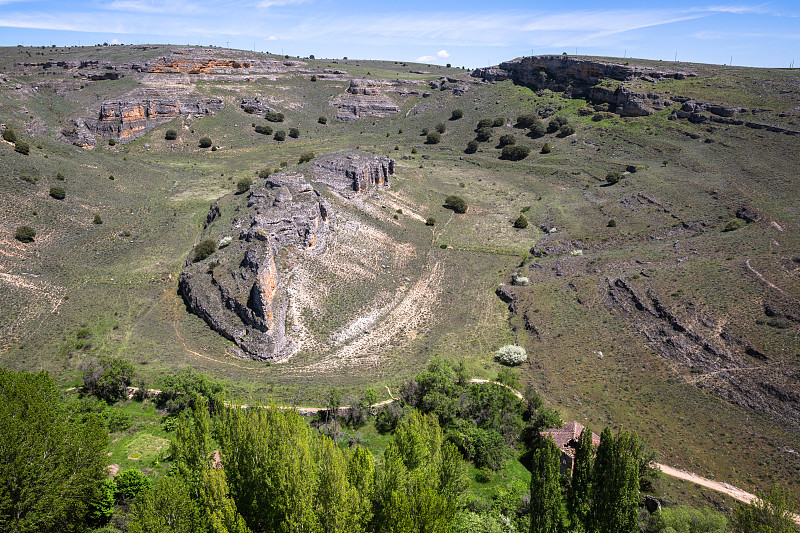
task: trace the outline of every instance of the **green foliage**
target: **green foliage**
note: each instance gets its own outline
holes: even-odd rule
[[[461,119],[463,116],[463,111],[460,109],[454,109],[452,112],[450,119],[454,121],[457,120]]]
[[[551,153],[551,147],[549,143],[544,143],[544,144],[541,149],[541,153],[543,154],[547,154]]]
[[[477,124],[475,129],[476,133],[477,131],[485,128],[489,128],[491,129],[494,121],[492,119],[484,118],[485,119],[480,119]]]
[[[479,145],[477,140],[470,140],[467,144],[467,146],[465,150],[465,153],[472,154],[478,151]]]
[[[274,136],[273,135],[274,140],[279,141],[284,141],[286,138],[286,132],[283,130],[276,130]]]
[[[722,232],[728,232],[738,230],[746,225],[746,221],[739,218],[733,218],[727,222],[723,228]]]
[[[94,497],[89,504],[89,518],[90,522],[96,525],[106,525],[114,513],[115,495],[117,490],[117,486],[113,478],[106,478],[100,485]]]
[[[637,532],[639,491],[639,459],[641,448],[636,435],[621,431],[615,439],[609,428],[605,428],[601,435],[593,469],[591,489],[592,505],[589,520],[592,528],[601,531],[613,531],[623,533],[633,533]]]
[[[269,125],[256,125],[254,130],[256,131],[254,132],[264,135],[272,135],[273,133],[273,128]]]
[[[30,151],[30,148],[27,142],[17,141],[15,144],[15,151],[19,153],[24,155],[28,155]]]
[[[505,125],[506,121],[505,117],[497,117],[493,119],[492,124],[493,127],[501,127]]]
[[[617,227],[617,223],[615,219],[610,219],[607,224],[607,227],[612,228]]]
[[[263,168],[265,169],[261,169],[258,173],[258,177],[261,179],[268,179],[271,173],[271,170],[267,168]]]
[[[198,507],[192,499],[187,486],[182,479],[172,476],[168,476],[160,479],[154,488],[145,492],[134,502],[133,509],[130,515],[129,533],[150,533],[158,531],[164,533],[193,533],[199,530],[201,525]]]
[[[267,112],[265,115],[265,119],[271,122],[277,123],[282,122],[283,122],[285,118],[283,113],[277,112]]]
[[[510,366],[515,366],[526,362],[528,359],[527,353],[524,347],[516,345],[505,345],[497,350],[496,356],[497,360],[502,364]]]
[[[527,218],[522,214],[520,214],[514,222],[513,225],[515,228],[522,229],[527,228],[529,223],[528,222]]]
[[[568,124],[568,119],[564,116],[555,116],[548,122],[547,129],[547,133],[554,133],[559,131],[561,127]]]
[[[83,373],[83,381],[85,389],[88,393],[109,403],[113,403],[118,400],[127,398],[127,388],[132,382],[134,371],[134,367],[128,360],[105,357],[96,362],[90,364]]]
[[[323,116],[320,116],[318,119],[318,123],[321,124],[327,124],[327,117]]]
[[[505,134],[500,137],[499,142],[499,147],[501,148],[507,146],[516,144],[516,137],[512,134]]]
[[[512,145],[504,147],[501,154],[501,158],[513,161],[518,161],[526,158],[530,153],[530,149],[528,146],[520,145]]]
[[[680,506],[672,508],[665,507],[660,511],[653,515],[646,527],[646,533],[728,533],[730,529],[725,515],[711,508],[694,509],[686,506]]]
[[[411,153],[413,154],[417,154],[418,152],[418,151],[416,147],[412,147]]]
[[[592,438],[590,429],[584,428],[579,438],[574,460],[571,481],[567,492],[566,505],[569,519],[573,530],[577,532],[589,532],[589,514],[591,506],[591,501],[590,497],[591,489],[592,457]]]
[[[208,137],[201,137],[199,141],[199,147],[203,148],[207,148],[212,146],[212,142],[210,138]]]
[[[438,133],[443,134],[444,134],[446,130],[446,126],[445,123],[441,122],[440,122],[436,124],[435,129]]]
[[[110,433],[125,431],[129,429],[132,425],[132,418],[127,412],[117,409],[111,408],[107,408],[103,411],[103,415],[106,421],[106,425]]]
[[[12,143],[16,143],[17,142],[17,138],[15,132],[9,128],[7,128],[3,130],[2,137],[5,141]]]
[[[115,139],[111,138],[108,141],[108,145],[111,146],[115,146],[116,144],[116,143]]]
[[[129,503],[134,501],[139,495],[149,491],[151,487],[150,481],[145,474],[138,469],[134,468],[129,468],[118,473],[114,480],[116,485],[116,489],[115,496],[118,501]]]
[[[532,127],[536,123],[540,121],[537,115],[532,113],[528,113],[518,116],[517,118],[515,126],[519,128],[527,129]]]
[[[425,223],[426,226],[434,226],[436,223],[436,218],[431,216],[426,218]]]
[[[36,235],[36,231],[30,226],[23,225],[16,228],[14,236],[16,240],[25,243],[33,242]]]
[[[237,193],[241,194],[248,191],[253,183],[252,178],[248,177],[244,177],[237,181]]]
[[[314,160],[315,156],[314,152],[305,152],[300,155],[298,162],[298,164],[302,164],[309,161]]]
[[[53,199],[61,200],[65,199],[66,195],[65,188],[56,186],[50,188],[49,194]]]
[[[2,394],[0,405],[0,447],[3,457],[0,468],[0,531],[79,531],[83,529],[90,512],[90,506],[105,476],[105,448],[109,439],[98,414],[91,413],[81,416],[66,409],[54,382],[46,373],[32,374],[0,369],[0,390]]]
[[[537,447],[533,452],[531,475],[531,498],[530,503],[531,533],[558,533],[563,530],[563,499],[560,484],[560,451],[550,437],[539,439]],[[618,531],[613,529],[607,530],[603,529],[600,531]]]
[[[444,204],[445,207],[454,211],[455,213],[462,214],[466,213],[468,208],[467,204],[465,200],[459,196],[455,195],[451,195],[446,197]]]
[[[565,124],[560,127],[557,134],[558,137],[566,137],[574,134],[575,132],[575,128],[570,124]]]
[[[438,144],[441,140],[441,135],[439,132],[435,131],[433,132],[429,132],[426,137],[426,143],[429,144]]]
[[[165,140],[176,140],[178,135],[176,130],[172,129],[168,129],[165,133]]]
[[[64,181],[65,180],[65,176],[61,173],[59,171],[56,175],[56,179],[60,181]]]
[[[208,402],[209,410],[213,413],[219,412],[223,404],[223,387],[221,383],[212,380],[204,375],[197,372],[189,366],[185,370],[164,376],[160,381],[160,392],[156,398],[156,406],[160,409],[164,409],[171,413],[176,413],[188,408],[194,408],[201,397],[205,398]]]
[[[217,248],[217,244],[215,240],[208,238],[210,239],[205,239],[195,246],[194,251],[194,262],[198,262],[203,260],[209,257],[215,252]]]
[[[789,489],[774,485],[767,494],[757,492],[757,499],[747,504],[741,504],[736,508],[732,521],[734,533],[797,533],[792,514],[800,512],[800,503]]]
[[[103,223],[103,221],[101,216],[99,213],[95,213],[93,217],[93,223],[98,225]]]
[[[300,134],[300,130],[297,127],[293,127],[289,129],[289,134],[288,132],[289,137],[294,138],[299,138]]]
[[[254,114],[256,110],[253,106],[247,105],[242,108],[245,113],[250,114]]]
[[[609,185],[613,185],[619,182],[622,177],[621,173],[617,171],[612,171],[607,173],[606,177],[606,181]]]
[[[489,142],[492,137],[492,129],[489,127],[484,127],[477,130],[475,139],[479,142]]]

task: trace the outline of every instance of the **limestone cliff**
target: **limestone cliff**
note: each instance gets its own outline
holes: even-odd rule
[[[400,108],[392,99],[387,96],[388,88],[398,84],[402,81],[405,86],[409,83],[405,80],[396,81],[390,80],[353,79],[345,93],[338,96],[331,101],[331,105],[338,109],[336,117],[344,121],[354,121],[364,116],[371,116],[384,117],[399,112]]]

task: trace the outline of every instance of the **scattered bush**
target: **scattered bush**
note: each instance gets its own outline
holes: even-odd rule
[[[460,109],[454,109],[452,112],[450,119],[454,121],[457,120],[461,119],[463,116],[463,111]]]
[[[21,242],[26,243],[32,242],[34,240],[36,233],[32,227],[28,226],[19,226],[15,232],[15,239]]]
[[[64,188],[62,187],[51,187],[49,193],[49,195],[53,198],[58,200],[62,200],[65,199],[66,193]]]
[[[523,159],[527,157],[530,153],[530,148],[526,146],[518,145],[511,145],[504,147],[501,154],[501,158],[513,161],[518,161]]]
[[[466,201],[462,198],[455,195],[451,195],[446,197],[444,205],[447,208],[452,209],[455,213],[462,214],[466,213],[468,207]]]
[[[290,128],[288,133],[289,137],[294,138],[299,138],[300,134],[300,130],[295,127],[291,127],[293,128]]]
[[[64,175],[62,173],[58,172],[56,175],[56,179],[60,181],[64,181],[65,179]]]
[[[84,386],[87,392],[106,402],[111,403],[127,398],[127,388],[132,382],[134,371],[134,366],[128,360],[105,357],[96,362],[92,363],[84,369],[83,380]]]
[[[613,185],[619,182],[622,177],[621,173],[617,171],[611,171],[613,172],[608,172],[606,176],[606,180],[609,185]]]
[[[129,503],[133,501],[140,493],[150,490],[150,480],[139,470],[135,468],[131,468],[122,471],[114,478],[117,486],[117,490],[116,494],[118,501]]]
[[[324,116],[320,116],[318,119],[318,123],[323,125],[327,123],[328,118]]]
[[[549,143],[546,143],[542,146],[541,151],[542,154],[547,154],[551,153],[551,145],[550,147]]]
[[[479,145],[477,141],[475,140],[470,140],[467,144],[467,146],[465,150],[465,153],[472,154],[476,152],[477,152]]]
[[[277,112],[267,112],[265,115],[265,119],[271,122],[276,122],[274,123],[283,122],[285,118],[283,113]]]
[[[258,125],[256,126],[255,127],[255,132],[264,135],[272,135],[273,133],[273,129],[271,126],[267,125]]]
[[[484,118],[479,120],[476,126],[476,131],[477,131],[483,128],[491,128],[493,125],[494,121],[491,119]]]
[[[494,127],[501,127],[505,125],[506,121],[505,117],[497,117],[493,120],[492,125]]]
[[[489,142],[492,137],[492,129],[489,127],[485,127],[479,129],[476,134],[476,140],[480,142]]]
[[[271,172],[270,169],[264,168],[265,169],[261,169],[258,173],[258,177],[262,179],[266,179],[270,176]]]
[[[113,175],[109,175],[108,179],[113,181],[114,179],[115,181],[115,177]]]
[[[212,142],[210,138],[208,137],[202,137],[199,141],[199,146],[202,148],[208,148],[212,146]]]
[[[549,133],[553,133],[558,132],[560,128],[568,123],[568,119],[563,116],[557,116],[553,118],[548,122],[547,131]]]
[[[194,253],[194,262],[198,262],[203,260],[212,255],[216,251],[217,247],[216,241],[213,239],[205,239],[195,246]]]
[[[217,151],[218,149],[216,145],[215,145],[211,147],[211,151],[214,152],[212,151]]]
[[[103,223],[101,216],[99,213],[95,213],[93,219],[93,223],[98,225]]]
[[[500,137],[499,142],[499,147],[502,148],[506,146],[512,145],[516,144],[516,139],[514,135],[512,134],[505,134]]]
[[[615,219],[610,219],[607,224],[607,227],[612,228],[617,227],[617,223]]]
[[[429,128],[422,128],[421,132],[421,136],[427,136],[427,135],[429,132],[430,131]]]
[[[506,345],[497,350],[496,356],[497,360],[502,364],[510,366],[515,366],[523,363],[528,360],[527,352],[523,347],[515,345]]]
[[[525,129],[530,128],[532,124],[539,121],[538,116],[532,113],[527,113],[518,116],[515,125],[516,127]]]
[[[111,146],[115,146],[116,142],[115,139],[112,138],[108,140],[108,145]]]
[[[534,138],[538,138],[544,136],[546,132],[546,127],[542,122],[538,120],[531,125],[529,135]]]
[[[316,75],[312,75],[310,79],[311,82],[316,82],[317,80],[317,79]]]
[[[243,107],[243,111],[248,114],[253,114],[255,113],[255,109],[253,106],[247,105]]]
[[[436,131],[441,134],[445,133],[446,129],[446,127],[444,123],[442,121],[435,126]]]
[[[559,137],[566,137],[574,134],[575,130],[573,126],[569,124],[565,124],[559,128],[557,135]]]
[[[434,226],[436,223],[436,219],[433,217],[428,217],[427,219],[426,217],[425,224],[427,226]]]
[[[15,151],[19,153],[24,155],[28,155],[30,150],[30,148],[28,144],[24,142],[18,140],[15,144]]]
[[[416,147],[412,147],[411,153],[413,154],[417,154],[418,152],[418,151]]]
[[[2,134],[2,138],[6,141],[11,143],[15,143],[17,142],[17,138],[14,131],[10,129],[6,128],[3,132]]]
[[[273,135],[274,140],[279,141],[285,141],[286,136],[286,132],[283,130],[276,130],[274,136]]]
[[[515,228],[522,229],[527,228],[529,223],[527,219],[524,215],[520,214],[514,222],[513,224]]]
[[[437,131],[433,131],[435,132],[430,132],[427,134],[426,141],[427,144],[438,144],[441,140],[441,134]]]
[[[722,232],[728,232],[738,230],[746,225],[746,221],[739,218],[734,218],[729,221],[726,224],[723,228]]]
[[[302,164],[309,161],[314,160],[315,156],[314,152],[305,152],[300,155],[298,162],[298,164]]]
[[[253,179],[249,177],[245,177],[240,179],[237,183],[237,193],[241,194],[242,193],[249,191],[250,187],[253,183]]]

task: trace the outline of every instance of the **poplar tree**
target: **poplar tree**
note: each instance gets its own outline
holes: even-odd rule
[[[579,438],[574,461],[570,487],[567,496],[567,508],[572,530],[578,533],[583,533],[589,531],[589,515],[591,504],[590,494],[591,486],[592,454],[592,431],[585,427]]]
[[[532,458],[530,510],[531,528],[531,533],[558,533],[563,527],[563,500],[560,483],[560,452],[551,437],[539,439]]]
[[[621,432],[615,440],[610,430],[606,428],[601,435],[592,475],[592,506],[590,514],[591,531],[598,533],[610,532],[621,533],[636,533],[638,518],[637,514],[639,494],[639,456],[641,449],[636,436],[627,432]]]

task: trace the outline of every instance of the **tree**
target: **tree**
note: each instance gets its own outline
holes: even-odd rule
[[[551,153],[551,145],[550,147],[549,143],[544,143],[544,144],[541,149],[541,153],[543,154],[547,154]]]
[[[463,116],[463,111],[460,109],[454,109],[452,112],[450,119],[451,120],[453,121],[461,119]]]
[[[555,116],[548,122],[547,129],[547,133],[553,133],[558,132],[560,128],[568,123],[568,119],[563,116]]]
[[[272,135],[273,133],[273,128],[269,125],[256,125],[254,129],[256,133],[258,133],[264,135]]]
[[[17,141],[16,143],[15,141],[15,151],[19,153],[24,155],[28,155],[30,150],[29,144],[21,141]]]
[[[436,218],[431,216],[426,218],[425,223],[426,226],[434,226],[436,223]]]
[[[758,493],[756,499],[747,504],[741,504],[736,508],[732,521],[735,533],[795,533],[797,530],[793,520],[792,514],[800,511],[798,499],[787,489],[774,485],[767,494]]]
[[[101,216],[99,213],[95,213],[93,219],[93,223],[98,225],[103,223],[103,221]]]
[[[528,360],[527,352],[522,346],[514,345],[505,345],[498,349],[496,354],[497,360],[502,364],[512,366],[518,365]]]
[[[314,152],[305,152],[300,155],[298,162],[298,164],[302,164],[309,161],[314,160],[315,156]]]
[[[288,132],[289,137],[294,138],[299,138],[300,134],[300,130],[297,127],[293,127],[289,129],[289,134]]]
[[[639,456],[641,447],[635,434],[620,432],[615,440],[609,428],[605,428],[601,436],[592,473],[592,507],[589,521],[594,531],[612,531],[622,533],[633,533],[637,532],[639,491]]]
[[[493,124],[494,121],[492,119],[484,118],[485,119],[480,119],[477,124],[475,130],[476,132],[484,128],[492,128]]]
[[[13,144],[17,142],[17,138],[15,133],[12,129],[7,128],[3,130],[2,137],[4,140]]]
[[[622,176],[620,172],[617,171],[607,172],[606,179],[608,185],[613,185],[619,182]]]
[[[127,388],[133,382],[134,366],[128,360],[105,357],[89,366],[84,373],[83,380],[87,392],[109,403],[113,403],[118,400],[127,398]]]
[[[467,146],[465,150],[465,153],[472,154],[478,151],[479,145],[477,140],[470,140],[467,144]]]
[[[223,384],[210,379],[204,375],[195,371],[191,366],[182,371],[164,376],[159,382],[161,391],[156,398],[156,406],[160,409],[165,409],[172,414],[188,408],[194,408],[200,399],[204,398],[208,401],[207,405],[210,413],[218,413],[223,407]]]
[[[151,486],[150,480],[146,477],[144,473],[135,468],[129,468],[118,473],[115,479],[115,483],[116,489],[115,493],[116,499],[124,503],[131,503],[141,494],[150,490]]]
[[[572,125],[568,124],[563,124],[559,129],[557,135],[559,137],[566,137],[574,134],[575,133],[575,129]]]
[[[207,468],[202,473],[202,479],[201,490],[198,502],[200,510],[200,519],[205,525],[209,533],[251,533],[243,518],[238,512],[231,497],[225,474],[223,469]]]
[[[516,144],[516,137],[512,134],[505,134],[500,137],[499,142],[499,147],[501,148],[507,146]]]
[[[504,126],[506,121],[505,117],[497,117],[493,119],[492,124],[493,127],[500,127]]]
[[[286,137],[286,132],[283,130],[276,130],[274,136],[273,135],[274,140],[279,141],[284,141]]]
[[[442,121],[435,126],[436,131],[441,134],[444,134],[446,130],[446,127],[444,123]]]
[[[567,509],[572,531],[579,533],[585,533],[589,531],[589,521],[592,462],[592,433],[587,427],[581,433],[575,455],[571,480],[567,494]]]
[[[253,183],[253,179],[249,177],[245,177],[238,180],[237,185],[237,193],[241,194],[248,191]]]
[[[526,146],[520,145],[510,145],[503,148],[501,155],[501,159],[504,159],[514,161],[518,161],[523,159],[527,157],[530,153],[530,148]]]
[[[316,75],[312,75],[310,78],[311,83],[312,82],[316,82],[317,80],[317,79]]]
[[[527,113],[518,116],[516,122],[515,126],[519,128],[527,129],[531,127],[534,123],[539,122],[538,116],[532,113]]]
[[[151,533],[157,531],[163,533],[193,533],[200,530],[200,520],[197,506],[190,496],[188,488],[180,477],[168,476],[159,480],[154,489],[143,493],[134,503],[128,530],[131,533]]]
[[[519,229],[523,229],[528,227],[528,221],[526,217],[522,214],[520,214],[515,220],[513,224],[514,227]]]
[[[217,248],[217,242],[213,239],[205,239],[195,246],[194,253],[194,262],[198,262],[204,260],[215,252]]]
[[[165,140],[176,140],[178,135],[176,130],[172,129],[168,129],[165,133]]]
[[[484,127],[478,129],[476,133],[476,140],[480,142],[489,142],[492,137],[492,129],[489,127]]]
[[[327,123],[328,118],[324,116],[320,116],[318,119],[318,123],[323,125]]]
[[[538,444],[533,453],[531,475],[531,495],[530,503],[531,533],[559,533],[563,528],[563,500],[560,484],[560,452],[551,438],[538,438]],[[610,532],[614,530],[602,530]]]
[[[536,138],[542,137],[547,131],[545,125],[537,118],[530,126],[529,136]]]
[[[444,204],[446,208],[452,209],[455,213],[462,214],[466,213],[468,207],[465,200],[459,196],[451,195],[446,197]]]
[[[441,134],[437,131],[432,131],[434,132],[429,132],[426,137],[426,143],[429,144],[438,144],[441,140]]]
[[[25,243],[33,242],[36,235],[36,231],[30,226],[23,225],[16,228],[15,235],[15,239],[19,241]]]
[[[32,374],[0,369],[0,441],[3,459],[0,463],[0,530],[25,532],[44,531],[83,531],[90,510],[90,503],[94,501],[105,476],[105,450],[108,438],[101,419],[96,413],[76,413],[67,409],[54,382],[46,373]]]
[[[199,141],[199,147],[203,148],[207,148],[212,146],[212,142],[210,138],[208,137],[201,137]]]
[[[265,119],[271,122],[283,122],[285,118],[283,113],[277,112],[267,112],[265,115]]]

